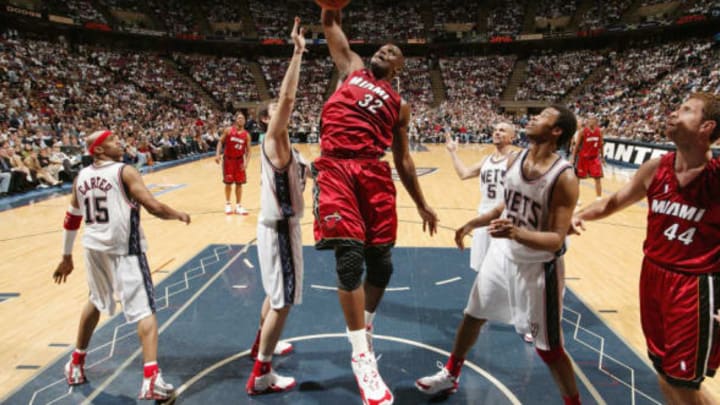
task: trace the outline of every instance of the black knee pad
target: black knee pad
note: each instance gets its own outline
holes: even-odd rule
[[[365,249],[365,257],[367,268],[367,272],[366,281],[375,287],[384,288],[388,285],[393,272],[393,268],[391,256],[391,246],[387,245],[388,246],[373,246]]]
[[[352,291],[360,287],[362,279],[363,267],[363,248],[360,246],[340,246],[335,249],[337,278],[337,284],[339,289],[346,291]]]

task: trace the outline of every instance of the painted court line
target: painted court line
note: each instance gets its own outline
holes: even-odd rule
[[[460,280],[463,278],[458,276],[458,277],[451,278],[449,279],[436,282],[435,281],[435,285],[443,285],[455,282]]]
[[[321,285],[313,284],[311,284],[311,288],[322,290],[335,291],[337,291],[337,287]],[[386,292],[403,291],[409,291],[411,287],[395,287],[393,288],[386,288],[385,290]]]
[[[186,309],[216,280],[241,256],[246,253],[250,245],[254,240],[247,244],[237,253],[214,275],[181,307],[162,325],[158,331],[158,335],[168,328],[179,316],[183,314]],[[142,351],[142,346],[132,354],[116,369],[114,373],[95,389],[80,405],[86,405],[91,404],[93,400],[105,390],[130,364]]]
[[[572,364],[574,371],[578,378],[585,386],[587,388],[591,395],[598,405],[607,405],[606,401],[602,397],[594,385],[590,381],[590,380],[574,360],[570,355],[570,354],[566,352],[569,359]]]
[[[184,284],[184,289],[170,293],[166,287],[166,295],[157,298],[158,301],[165,300],[166,305],[162,308],[158,308],[157,313],[167,309],[169,304],[169,298],[190,288],[188,281],[205,274],[204,266],[216,263],[220,260],[219,254],[224,253],[230,250],[227,244],[213,249],[211,256],[201,256],[199,265],[185,271],[184,276],[185,280],[171,285]],[[91,369],[113,357],[116,344],[123,339],[137,335],[134,330],[119,336],[120,329],[128,328],[134,325],[126,322],[115,327],[113,331],[113,336],[111,340],[100,345],[92,349],[88,352],[90,354],[98,352],[109,346],[109,351],[105,356],[86,366],[86,370]],[[33,405],[36,399],[40,393],[60,383],[64,383],[65,379],[61,378],[34,392],[28,405]],[[47,405],[63,399],[72,393],[72,386],[68,392],[46,404]],[[187,274],[194,272],[199,269],[202,269],[202,274],[188,278]],[[53,365],[55,361],[47,364],[40,372],[42,372]],[[70,353],[64,353],[57,358],[62,358]],[[212,257],[213,262],[205,261]],[[12,393],[6,397],[11,397],[14,393]]]
[[[177,388],[173,396],[168,402],[172,402],[179,397],[188,389],[207,375],[220,368],[236,360],[249,354],[250,350],[246,350],[241,352],[220,361],[201,371]],[[470,361],[465,361],[464,365],[479,374],[490,382],[514,405],[522,405],[520,401],[509,388],[491,374]],[[446,351],[424,343],[408,339],[384,335],[373,335],[374,339],[386,340],[417,347],[449,357],[450,353]],[[293,342],[316,339],[339,338],[344,339],[348,338],[345,333],[328,333],[326,334],[321,334],[300,336],[283,340],[289,342]],[[348,380],[353,378],[351,373],[348,369]],[[603,401],[601,405],[606,405]]]
[[[337,291],[337,287],[328,286],[312,284],[311,287],[317,289],[322,290]]]
[[[562,320],[568,323],[574,327],[574,331],[572,335],[574,341],[584,346],[598,354],[598,360],[597,369],[619,383],[629,388],[631,396],[631,405],[636,404],[636,394],[639,394],[653,403],[660,405],[661,403],[644,392],[638,389],[635,385],[635,370],[628,365],[616,359],[605,352],[605,338],[579,325],[583,316],[578,312],[573,310],[564,305],[564,311],[568,311],[576,315],[575,321],[563,316]],[[629,383],[614,374],[603,366],[606,360],[622,367],[629,371],[630,377]],[[584,333],[596,337],[600,342],[599,349],[591,344],[584,341],[578,336],[578,332],[582,330]],[[626,343],[626,347],[631,347]]]

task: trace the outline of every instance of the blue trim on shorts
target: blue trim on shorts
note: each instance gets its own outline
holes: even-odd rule
[[[290,223],[288,219],[277,221],[278,248],[279,252],[283,282],[284,305],[294,304],[294,300],[296,288],[295,268],[293,259],[292,240],[290,233]]]
[[[153,314],[156,313],[156,308],[154,294],[154,287],[152,282],[151,273],[147,260],[145,253],[141,253],[136,256],[138,259],[139,264],[143,278],[144,287],[148,298],[148,303],[151,310]]]

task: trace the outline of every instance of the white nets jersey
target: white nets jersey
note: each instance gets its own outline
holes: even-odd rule
[[[522,171],[523,164],[527,156],[528,150],[524,150],[515,160],[508,169],[505,176],[505,188],[504,192],[505,206],[502,217],[511,219],[516,226],[535,231],[544,231],[548,229],[550,201],[554,187],[560,174],[572,166],[564,159],[559,157],[545,174],[536,179],[528,180]],[[548,262],[554,259],[556,253],[531,248],[509,239],[498,239],[501,249],[507,257],[516,262]]]
[[[261,195],[259,221],[266,225],[274,225],[275,221],[286,219],[299,219],[303,217],[304,207],[303,192],[305,187],[307,171],[306,162],[299,153],[293,148],[291,160],[285,168],[277,168],[273,166],[262,148],[261,167]]]
[[[496,159],[495,155],[490,155],[484,161],[481,166],[479,180],[480,184],[481,198],[478,208],[478,214],[485,213],[498,205],[503,201],[504,191],[504,179],[507,168],[507,155]]]
[[[135,255],[145,251],[147,247],[143,232],[140,226],[140,216],[139,205],[128,197],[122,181],[121,175],[124,164],[117,162],[108,162],[98,166],[92,165],[82,169],[78,175],[74,191],[85,220],[85,226],[83,241],[85,248],[120,255]]]

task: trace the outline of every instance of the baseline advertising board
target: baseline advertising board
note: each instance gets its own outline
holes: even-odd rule
[[[643,163],[648,160],[659,157],[675,149],[674,145],[670,144],[652,144],[626,140],[613,138],[604,138],[604,155],[607,162],[632,167],[638,167]],[[720,149],[715,148],[712,153],[716,157],[720,156]]]

